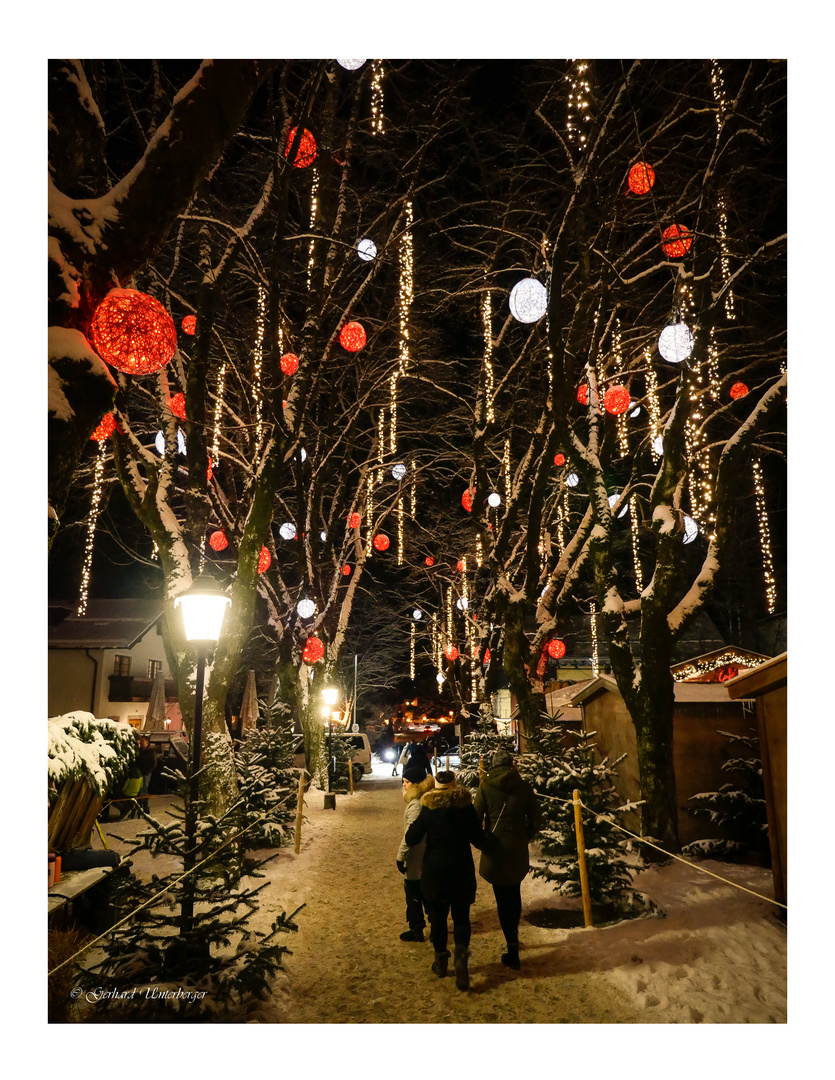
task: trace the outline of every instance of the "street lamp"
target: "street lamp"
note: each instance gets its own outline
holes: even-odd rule
[[[192,776],[200,769],[201,757],[203,697],[206,661],[208,653],[217,643],[226,609],[231,605],[231,599],[226,595],[212,576],[207,574],[199,574],[189,589],[175,599],[175,608],[181,607],[186,639],[197,647],[197,664],[194,715],[192,738]]]
[[[327,720],[328,726],[328,737],[327,741],[328,757],[327,780],[329,793],[332,789],[332,767],[333,763],[332,746],[332,731],[333,727],[332,716],[332,710],[337,701],[339,696],[339,692],[338,688],[331,686],[324,686],[321,692],[322,698],[324,702],[323,715]]]

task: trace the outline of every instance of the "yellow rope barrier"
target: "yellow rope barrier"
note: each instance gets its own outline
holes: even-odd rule
[[[607,822],[636,840],[661,852],[668,857],[681,862],[690,867],[765,901],[787,910],[787,906],[778,901],[758,893],[710,871],[701,866],[682,857],[669,852],[647,839],[629,831],[611,818],[592,809],[580,800],[580,804],[591,814]],[[561,802],[567,805],[574,805],[573,800],[568,800],[542,794],[537,796]]]

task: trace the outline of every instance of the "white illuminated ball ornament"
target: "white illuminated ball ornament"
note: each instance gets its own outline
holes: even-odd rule
[[[303,618],[311,618],[315,612],[315,602],[308,598],[304,598],[298,602],[297,607],[298,614]]]
[[[629,412],[630,418],[636,418],[640,415],[642,410],[640,406],[636,406],[633,410]]]
[[[413,616],[414,620],[418,621],[422,619],[423,615],[421,610],[417,608],[413,610]]]
[[[391,470],[391,474],[395,479],[400,480],[406,475],[406,466],[402,463],[396,463]]]
[[[501,503],[501,499],[498,493],[495,492],[488,495],[487,500],[488,504],[492,507],[497,508]]]
[[[440,686],[445,682],[445,677],[440,671],[436,676],[436,680]]]
[[[694,339],[688,326],[684,323],[670,324],[662,330],[658,342],[658,349],[661,356],[670,363],[680,363],[684,361],[691,355],[694,345]]]
[[[566,476],[566,484],[570,487],[576,487],[579,482],[579,478],[577,474],[572,472]]]
[[[468,602],[465,597],[461,597],[455,602],[459,610],[467,610],[468,606]]]
[[[610,509],[614,507],[615,504],[620,497],[619,492],[610,496],[609,497],[608,501]],[[628,501],[623,507],[618,515],[618,519],[624,517],[628,511],[629,507]]]
[[[655,453],[659,455],[659,456],[663,455],[663,438],[659,434],[653,442],[652,447]]]
[[[377,254],[377,248],[375,243],[367,237],[359,240],[356,246],[359,258],[364,261],[373,261]]]
[[[697,524],[689,515],[684,515],[684,532],[683,543],[686,544],[693,542],[700,532]]]
[[[160,430],[157,434],[155,440],[155,447],[160,455],[164,455],[165,451],[165,440],[164,433]],[[177,446],[178,452],[184,456],[186,455],[186,443],[185,438],[181,429],[177,429]]]
[[[510,310],[513,317],[523,323],[533,323],[541,319],[547,309],[547,290],[541,282],[534,278],[527,278],[517,283],[511,291],[509,300]]]
[[[359,69],[366,61],[366,59],[337,59],[337,63],[345,70],[352,71]]]
[[[296,536],[296,528],[294,524],[288,522],[281,525],[279,532],[281,537],[286,540],[293,540]]]

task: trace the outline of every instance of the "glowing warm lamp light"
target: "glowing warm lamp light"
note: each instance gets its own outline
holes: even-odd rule
[[[544,285],[535,278],[527,278],[517,283],[511,291],[509,300],[510,310],[513,317],[523,323],[533,323],[541,319],[547,309],[547,291]]]
[[[325,686],[321,691],[323,702],[332,708],[336,703],[339,696],[339,692],[338,688],[331,686]]]
[[[231,599],[225,594],[212,576],[207,574],[200,574],[193,582],[190,588],[175,599],[175,608],[179,607],[182,611],[186,639],[190,641],[216,642],[219,637],[224,616],[231,603]]]

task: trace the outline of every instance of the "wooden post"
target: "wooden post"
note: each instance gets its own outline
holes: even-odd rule
[[[433,747],[434,771],[435,774],[437,774],[438,768],[437,747]]]
[[[573,790],[573,800],[577,841],[578,855],[585,927],[593,926],[590,894],[586,862],[580,799],[579,790]]]
[[[300,774],[296,821],[295,838],[295,853],[299,854],[304,801],[305,783],[304,773],[303,770]]]
[[[348,763],[349,767],[348,773],[349,781],[349,786],[350,794],[354,794],[353,768],[353,763],[350,759]]]
[[[449,754],[447,754],[446,761],[446,772],[450,771],[450,758]]]

